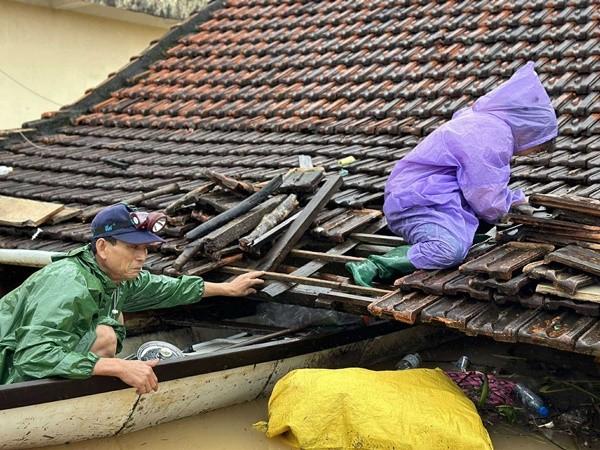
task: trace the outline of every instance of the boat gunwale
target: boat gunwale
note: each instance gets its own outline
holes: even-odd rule
[[[358,327],[348,327],[328,333],[310,334],[299,339],[281,340],[256,344],[199,355],[191,355],[181,359],[170,361],[163,361],[153,369],[161,383],[176,379],[222,371],[315,352],[329,349],[402,330],[406,327],[391,321]],[[46,403],[131,388],[116,377],[94,376],[86,379],[41,379],[4,385],[0,385],[0,411]]]

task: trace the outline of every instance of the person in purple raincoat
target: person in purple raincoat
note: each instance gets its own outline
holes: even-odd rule
[[[557,119],[549,97],[535,72],[533,62],[528,62],[508,80],[478,100],[470,107],[457,111],[452,118],[429,135],[405,157],[397,162],[386,183],[383,209],[388,226],[393,233],[404,238],[408,245],[398,247],[383,255],[372,255],[364,262],[346,264],[357,284],[369,287],[376,277],[384,280],[420,269],[441,269],[456,266],[464,260],[472,244],[480,219],[492,224],[498,221],[513,205],[525,202],[526,198],[521,190],[511,191],[508,187],[512,154],[525,155],[552,149],[557,132]]]

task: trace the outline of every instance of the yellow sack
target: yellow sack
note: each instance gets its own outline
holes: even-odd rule
[[[459,450],[492,449],[492,443],[472,401],[439,369],[414,369],[399,371],[373,371],[359,368],[335,369],[298,369],[289,373],[276,383],[268,404],[269,422],[259,422],[253,426],[264,431],[268,437],[280,435],[292,446],[304,449],[378,449]]]

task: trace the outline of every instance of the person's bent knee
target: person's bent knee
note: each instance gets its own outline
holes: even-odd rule
[[[448,239],[449,240],[439,241],[436,243],[437,253],[436,259],[440,266],[446,268],[457,266],[463,262],[468,252],[468,248],[462,245],[458,240]]]
[[[468,252],[468,247],[461,245],[459,240],[449,239],[432,240],[427,242],[421,242],[413,246],[414,248],[411,261],[418,268],[431,270],[444,269],[454,267],[462,263]]]

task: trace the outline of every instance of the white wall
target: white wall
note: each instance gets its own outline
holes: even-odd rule
[[[168,31],[168,27],[153,27],[50,8],[20,3],[8,0],[0,0],[0,130],[20,127],[24,122],[39,119],[43,112],[56,111],[62,106],[72,103],[84,95],[86,90],[94,87],[106,79],[109,73],[117,71],[128,63],[131,57],[139,54],[154,40],[159,38]]]

